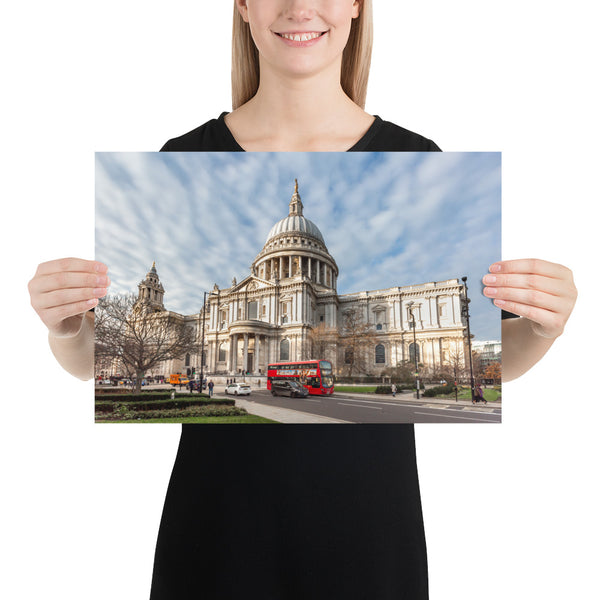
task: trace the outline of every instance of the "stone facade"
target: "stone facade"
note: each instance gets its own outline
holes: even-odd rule
[[[413,339],[416,334],[417,356],[421,364],[436,370],[458,353],[465,356],[466,324],[461,314],[462,284],[456,279],[346,294],[337,294],[338,265],[329,252],[320,229],[303,215],[303,206],[297,183],[289,205],[289,214],[273,226],[263,247],[250,266],[250,274],[240,282],[233,279],[230,287],[222,289],[215,284],[200,314],[184,316],[171,313],[173,318],[182,319],[200,334],[204,318],[204,372],[211,375],[266,374],[268,363],[282,360],[297,361],[323,357],[333,362],[334,372],[341,374],[344,366],[344,354],[334,346],[329,356],[313,356],[310,332],[321,323],[332,331],[342,331],[345,317],[349,312],[359,313],[363,322],[370,325],[371,334],[364,371],[375,376],[414,359]],[[154,310],[165,310],[162,301],[164,292],[154,265],[139,287],[139,301],[150,304]],[[152,374],[184,373],[200,366],[199,352],[170,362]],[[411,313],[416,325],[413,333]]]

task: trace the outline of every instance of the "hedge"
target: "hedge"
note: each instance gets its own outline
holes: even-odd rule
[[[117,408],[123,406],[132,411],[139,411],[162,410],[168,409],[179,410],[194,407],[202,407],[215,406],[230,407],[235,405],[235,399],[193,399],[157,400],[141,402],[123,401],[124,400],[114,401],[96,400],[95,405],[95,411],[98,412],[108,413]]]
[[[456,386],[453,384],[449,384],[445,386],[439,386],[431,388],[425,389],[423,392],[423,396],[428,397],[433,397],[443,395],[455,394]]]
[[[106,393],[94,395],[97,401],[139,402],[144,401],[150,401],[171,400],[171,391],[161,391],[163,392],[132,394],[134,393],[124,394],[115,393],[111,394]],[[176,393],[174,398],[179,399],[213,400],[206,394],[198,394]]]
[[[392,394],[391,385],[381,385],[376,387],[375,393],[380,394]],[[404,391],[410,391],[415,388],[411,386],[403,386],[397,385],[397,393]]]
[[[116,404],[112,412],[96,412],[96,418],[105,421],[118,421],[172,418],[199,417],[217,417],[244,416],[248,414],[246,410],[233,406],[193,406],[183,410],[179,409],[146,410],[138,412],[131,410],[130,405],[120,405]]]

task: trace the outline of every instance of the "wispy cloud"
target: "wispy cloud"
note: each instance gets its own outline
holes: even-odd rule
[[[154,260],[165,291],[165,304],[170,310],[189,315],[199,310],[203,293],[215,284],[227,288],[235,275],[238,281],[248,275],[250,264],[263,247],[270,228],[287,214],[294,181],[298,177],[305,217],[317,224],[340,270],[338,293],[349,293],[467,276],[471,291],[472,329],[478,339],[500,339],[499,311],[481,294],[480,280],[490,264],[500,258],[500,153],[97,153],[96,158],[96,258],[109,265],[113,292],[135,291]]]

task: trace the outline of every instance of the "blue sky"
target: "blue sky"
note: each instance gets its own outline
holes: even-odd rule
[[[184,315],[199,312],[203,294],[215,285],[229,287],[234,276],[240,281],[249,274],[250,264],[263,247],[270,228],[286,215],[297,177],[305,216],[318,226],[339,268],[338,294],[407,285],[467,276],[471,298],[472,330],[478,340],[500,339],[500,313],[481,293],[481,279],[491,263],[501,258],[501,153],[96,153],[96,258],[109,266],[112,293],[134,292],[154,261],[165,292],[165,306]]]

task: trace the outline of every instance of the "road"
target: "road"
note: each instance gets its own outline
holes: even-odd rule
[[[490,405],[482,406],[453,406],[453,401],[438,404],[427,400],[406,399],[400,400],[387,396],[380,399],[369,395],[359,397],[355,394],[335,393],[331,397],[309,396],[305,399],[273,396],[267,390],[253,389],[252,394],[243,398],[252,402],[323,416],[354,423],[501,423],[501,409]]]

